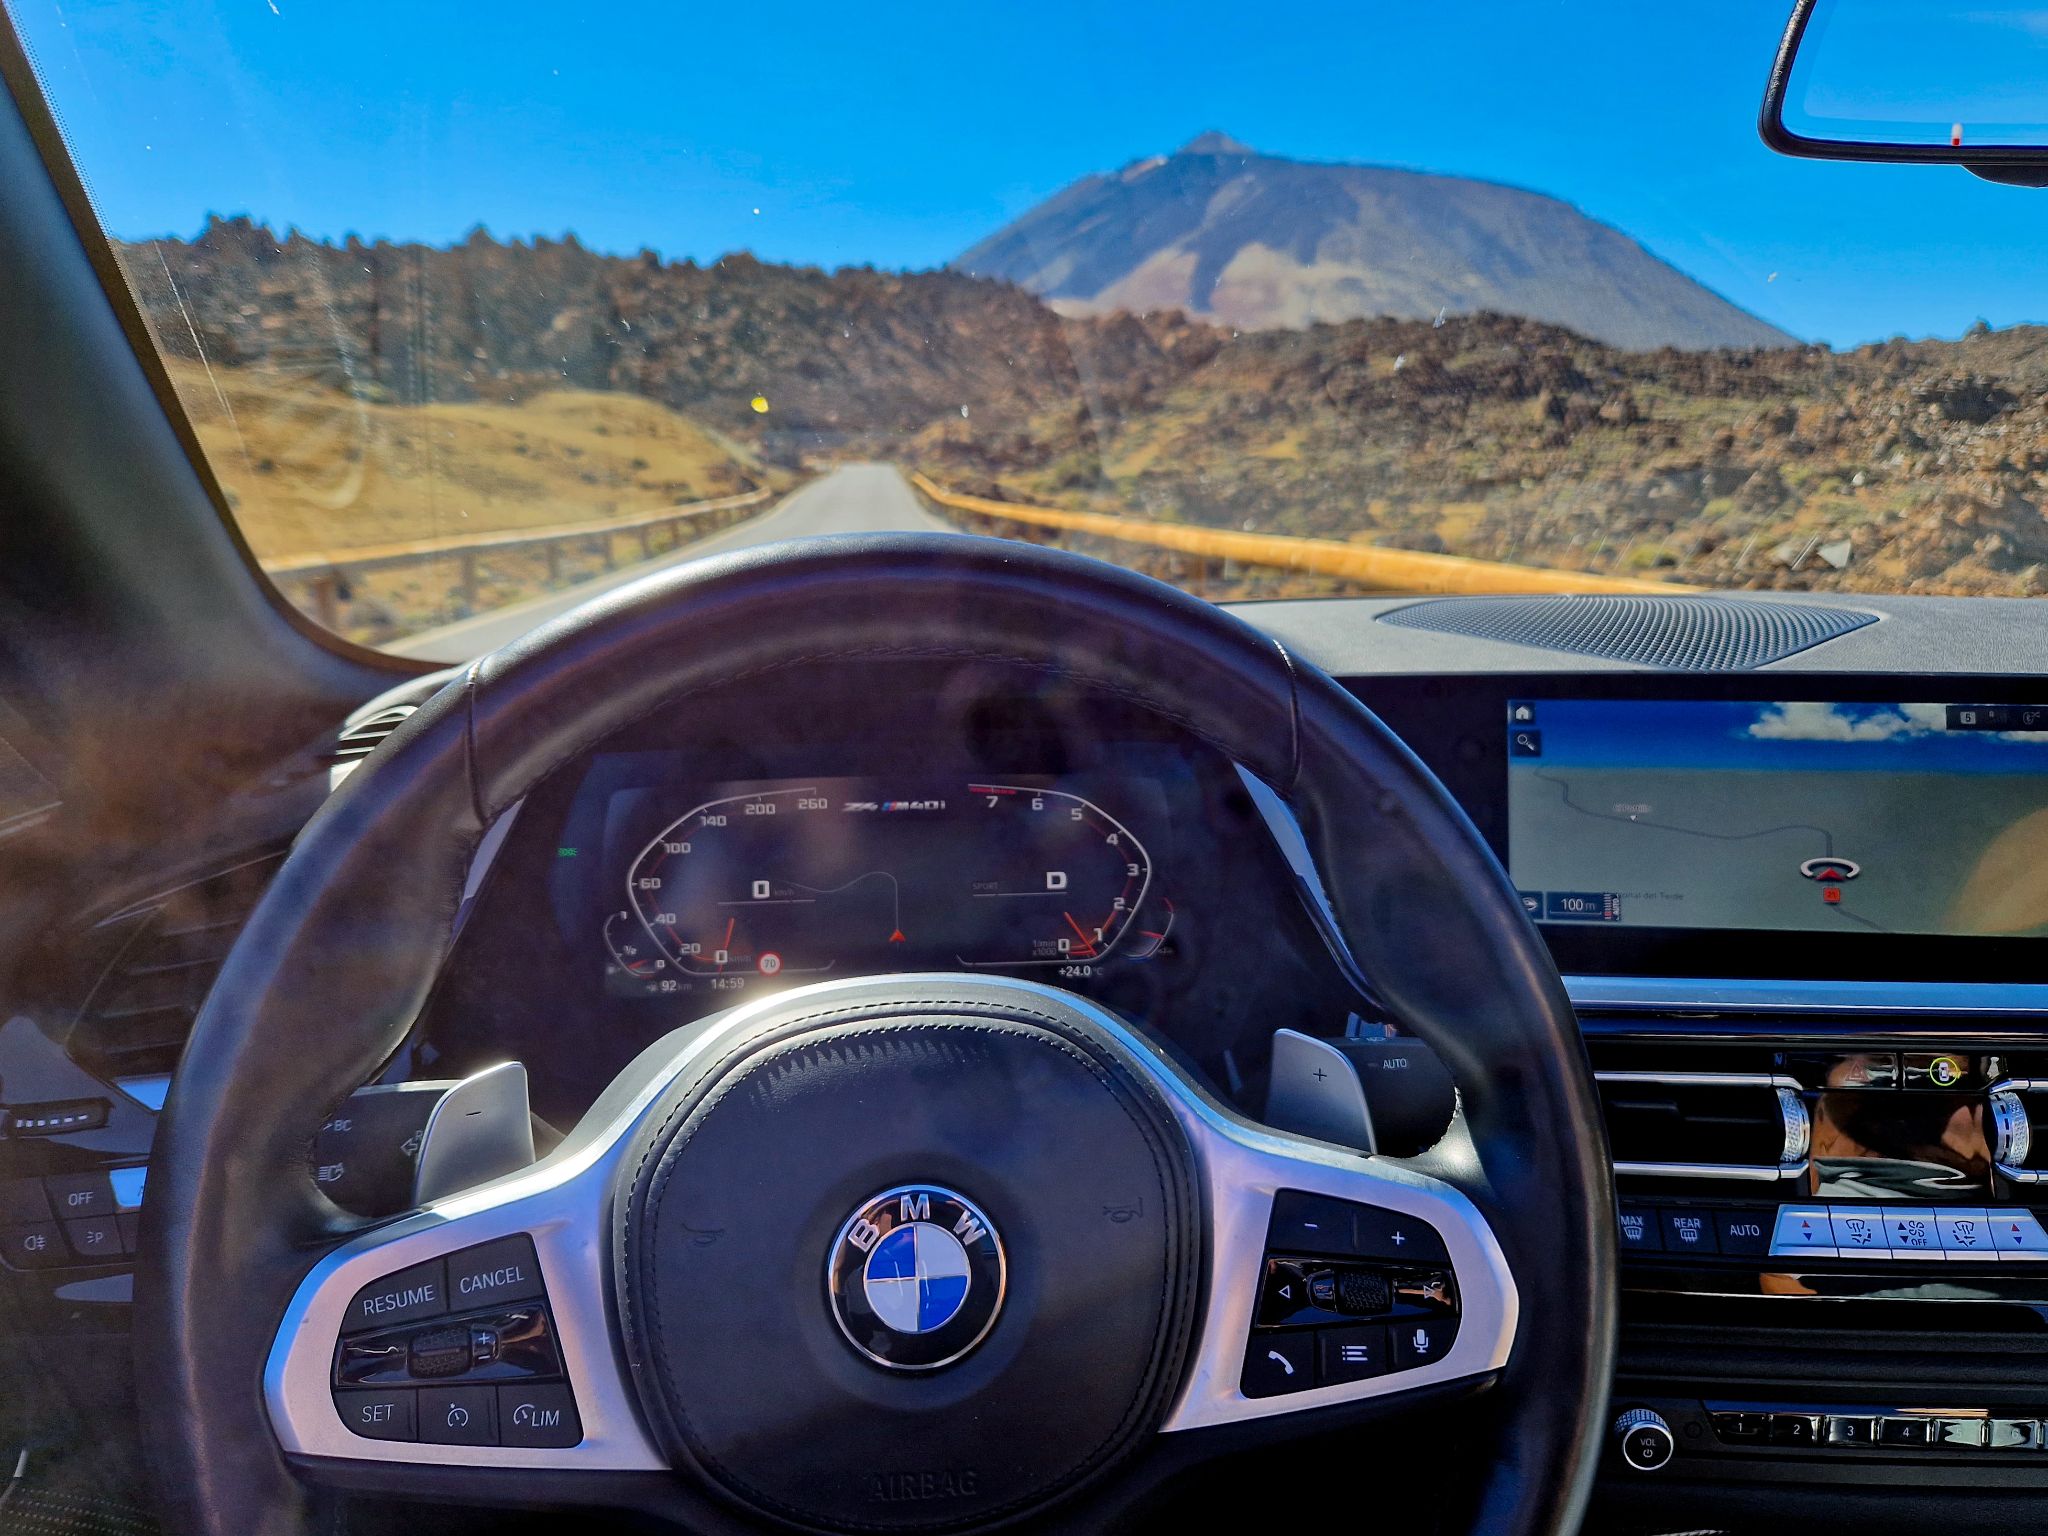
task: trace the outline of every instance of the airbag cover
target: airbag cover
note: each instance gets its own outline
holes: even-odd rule
[[[751,1508],[799,1525],[837,1531],[953,1530],[1017,1516],[1079,1487],[1156,1427],[1177,1381],[1191,1328],[1201,1249],[1193,1158],[1171,1110],[1121,1042],[1083,1009],[966,978],[952,986],[907,978],[877,985],[876,1002],[766,1021],[719,1061],[678,1084],[621,1173],[617,1268],[628,1358],[666,1451]],[[931,1185],[961,1193],[999,1232],[1007,1270],[1002,1306],[984,1338],[944,1367],[914,1372],[885,1369],[857,1351],[835,1317],[827,1273],[849,1219],[883,1190]]]

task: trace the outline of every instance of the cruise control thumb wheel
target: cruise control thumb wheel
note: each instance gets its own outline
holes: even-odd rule
[[[217,1536],[305,1531],[321,1498],[351,1492],[512,1507],[628,1506],[700,1532],[1123,1528],[1181,1471],[1224,1453],[1412,1412],[1489,1386],[1464,1519],[1489,1534],[1552,1536],[1576,1529],[1603,1435],[1614,1335],[1614,1216],[1596,1102],[1574,1019],[1550,961],[1492,855],[1429,773],[1353,697],[1232,615],[1144,578],[1068,554],[961,536],[885,536],[791,543],[686,566],[615,591],[483,660],[410,719],[312,820],[240,939],[194,1031],[159,1130],[138,1275],[137,1348],[154,1468],[175,1528]],[[313,1187],[304,1150],[326,1107],[389,1060],[437,977],[472,853],[488,827],[541,781],[626,726],[734,679],[865,660],[923,659],[1051,677],[1141,706],[1265,780],[1298,815],[1347,944],[1393,1016],[1434,1048],[1459,1082],[1467,1154],[1414,1165],[1274,1133],[1219,1102],[1137,1024],[1063,990],[986,973],[839,978],[757,1000],[650,1044],[549,1157],[383,1225],[348,1219]]]

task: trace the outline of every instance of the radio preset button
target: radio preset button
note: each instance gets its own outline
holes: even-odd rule
[[[1735,1443],[1757,1442],[1764,1438],[1769,1416],[1761,1412],[1743,1411],[1720,1411],[1712,1414],[1711,1421],[1715,1434],[1724,1441]]]
[[[1820,1444],[1823,1416],[1819,1414],[1782,1412],[1770,1414],[1767,1429],[1767,1440],[1772,1445],[1799,1447],[1812,1447]]]
[[[1918,1449],[1925,1448],[1932,1443],[1933,1422],[1926,1417],[1896,1416],[1880,1419],[1878,1427],[1878,1443],[1887,1447]]]
[[[2042,1446],[2042,1426],[2039,1420],[2027,1419],[1993,1418],[1988,1421],[1987,1434],[1987,1447],[1996,1450],[2036,1450]]]
[[[1940,1417],[1935,1420],[1930,1442],[1939,1448],[1982,1448],[1986,1445],[1987,1425],[1984,1417]]]
[[[1877,1422],[1874,1416],[1862,1415],[1830,1415],[1827,1421],[1827,1443],[1832,1446],[1869,1447],[1877,1440]]]

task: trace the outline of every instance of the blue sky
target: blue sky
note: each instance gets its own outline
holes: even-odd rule
[[[1480,0],[1432,7],[1361,0],[1262,7],[1194,0],[1020,6],[871,4],[445,4],[435,0],[10,0],[103,217],[117,235],[191,234],[208,212],[244,212],[319,234],[451,241],[481,222],[500,235],[573,232],[596,248],[708,259],[739,248],[782,262],[936,266],[1076,177],[1171,148],[1214,126],[1275,155],[1394,164],[1501,180],[1555,194],[1621,229],[1728,297],[1798,335],[1845,345],[1895,334],[1955,336],[1974,322],[2047,321],[2048,191],[1993,187],[1954,169],[1785,162],[1763,150],[1753,129],[1757,101],[1789,0],[1654,5],[1638,0]]]
[[[1939,704],[1868,704],[1531,700],[1541,744],[1541,758],[1510,758],[1514,768],[1577,767],[1692,768],[1734,770],[2048,775],[2048,735],[2019,736],[1946,729],[1946,706]]]

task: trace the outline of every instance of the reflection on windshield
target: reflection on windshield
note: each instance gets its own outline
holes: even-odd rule
[[[1064,544],[1227,598],[1371,591],[1767,589],[2028,596],[2048,592],[2048,331],[2014,323],[1835,347],[1803,339],[1820,323],[1867,335],[1955,312],[1941,291],[1885,279],[1886,252],[1867,253],[1835,310],[1817,289],[1777,290],[1773,261],[1799,198],[1779,188],[1778,224],[1751,222],[1724,186],[1716,223],[1671,258],[1564,197],[1497,181],[1489,155],[1526,181],[1568,186],[1599,168],[1577,150],[1517,162],[1518,140],[1557,132],[1502,36],[1501,54],[1471,64],[1503,88],[1492,124],[1444,125],[1468,175],[1368,164],[1391,130],[1327,133],[1324,156],[1273,155],[1218,132],[1071,180],[1073,160],[944,258],[885,270],[694,248],[654,199],[641,217],[675,254],[557,238],[366,239],[304,234],[123,184],[115,139],[73,135],[129,278],[227,501],[257,556],[292,600],[351,637],[430,655],[468,654],[649,565],[776,538],[854,529],[951,528]],[[1701,177],[1770,175],[1857,204],[1873,168],[1774,163],[1754,139],[1754,103],[1776,36],[1769,5],[1701,75],[1714,88],[1653,119]],[[87,121],[97,100],[66,72],[135,68],[121,25],[93,11],[49,87]],[[1608,178],[1606,204],[1679,238],[1654,190]],[[971,176],[972,162],[912,136],[892,152],[930,156],[934,188]],[[414,60],[406,87],[518,94],[514,77],[442,81]],[[150,236],[134,208],[183,208],[180,236]],[[186,153],[232,188],[237,161],[187,142]],[[272,72],[324,69],[311,45],[269,57]],[[837,152],[823,126],[795,149],[780,123],[782,154]],[[2010,215],[1971,228],[2024,248]],[[843,253],[858,216],[821,227]],[[277,127],[324,152],[318,124]],[[1214,75],[1214,95],[1247,100],[1241,82]],[[471,142],[480,175],[505,168]]]

